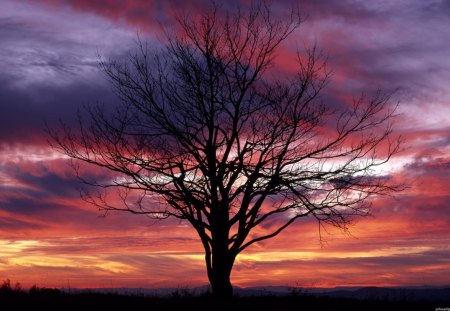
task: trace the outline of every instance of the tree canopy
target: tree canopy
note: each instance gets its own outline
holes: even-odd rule
[[[248,11],[238,11],[224,16],[216,7],[196,18],[191,16],[178,18],[178,29],[168,36],[165,47],[161,49],[150,48],[148,43],[139,40],[138,49],[125,60],[105,60],[102,67],[122,102],[112,112],[99,106],[88,108],[88,118],[80,118],[78,128],[63,127],[51,133],[55,147],[71,158],[101,167],[114,173],[115,177],[107,180],[86,182],[108,189],[117,188],[122,199],[119,205],[111,203],[103,194],[84,196],[87,200],[106,211],[116,210],[142,214],[158,219],[173,217],[185,220],[196,230],[204,248],[207,271],[213,292],[219,296],[231,296],[230,275],[236,256],[254,243],[274,237],[299,218],[314,217],[321,224],[329,224],[343,228],[356,216],[368,215],[371,196],[389,193],[397,189],[387,177],[377,175],[377,169],[399,151],[400,140],[392,137],[392,121],[396,107],[390,103],[390,94],[379,91],[372,97],[362,96],[340,107],[328,103],[319,96],[331,78],[325,60],[315,47],[297,55],[297,70],[295,74],[282,76],[274,74],[278,49],[289,36],[296,33],[303,21],[295,10],[285,19],[275,18],[265,3],[254,4]],[[254,228],[261,227],[270,221],[272,225],[260,235],[250,235]]]

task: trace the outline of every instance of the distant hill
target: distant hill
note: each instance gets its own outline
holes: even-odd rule
[[[319,297],[346,298],[357,299],[365,299],[388,300],[392,301],[399,300],[404,300],[413,301],[418,300],[441,301],[450,301],[450,286],[438,287],[411,287],[399,288],[377,287],[349,287],[327,288],[293,288],[280,286],[276,287],[270,286],[269,287],[235,288],[235,294],[240,296],[289,295],[309,295]]]
[[[407,287],[403,288],[385,287],[347,287],[325,288],[295,288],[284,286],[267,286],[265,287],[251,287],[245,288],[235,287],[234,290],[235,295],[241,297],[264,296],[307,296],[369,300],[406,301],[450,301],[450,286],[428,287]],[[193,288],[176,287],[168,288],[107,288],[85,289],[63,289],[64,292],[78,293],[85,292],[127,295],[138,295],[154,297],[187,296],[199,296],[208,292],[209,286],[202,286]]]
[[[331,291],[327,293],[318,294],[318,295],[336,298],[368,299],[395,301],[400,300],[405,301],[420,301],[424,300],[435,301],[439,301],[450,300],[450,287],[446,288],[394,288],[372,287],[366,287],[355,290],[341,290]]]

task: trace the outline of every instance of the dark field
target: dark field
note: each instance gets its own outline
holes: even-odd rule
[[[212,311],[219,310],[228,310],[232,311],[241,310],[350,310],[430,310],[434,311],[438,308],[450,307],[450,297],[433,301],[429,300],[418,300],[414,298],[398,300],[368,299],[321,297],[309,295],[299,295],[277,296],[270,295],[254,297],[238,297],[225,301],[218,301],[207,295],[196,297],[176,292],[165,298],[140,295],[126,295],[94,293],[90,292],[74,293],[64,293],[54,289],[40,289],[36,291],[10,291],[0,293],[0,310],[59,310],[87,308],[97,310],[208,310]]]

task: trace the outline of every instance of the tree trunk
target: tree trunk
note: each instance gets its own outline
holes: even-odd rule
[[[212,290],[212,294],[215,298],[222,299],[226,299],[231,298],[233,294],[233,290],[230,279],[231,272],[233,265],[235,256],[231,255],[230,250],[221,248],[223,249],[213,249],[212,256],[212,266],[209,272],[208,270],[208,275]]]
[[[210,223],[211,229],[211,257],[209,258],[208,273],[208,277],[211,285],[213,297],[220,299],[226,299],[231,298],[233,294],[233,290],[230,279],[231,272],[236,255],[235,253],[229,250],[229,222],[228,205],[222,202],[224,204],[214,209],[211,209]]]

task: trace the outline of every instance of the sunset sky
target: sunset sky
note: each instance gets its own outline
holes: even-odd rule
[[[108,82],[98,66],[99,55],[106,59],[121,57],[134,48],[137,35],[155,45],[163,43],[162,27],[170,27],[176,11],[198,11],[208,7],[208,1],[109,0],[105,1],[75,0],[0,0],[0,281],[8,278],[27,287],[33,285],[59,287],[147,287],[195,286],[208,284],[200,241],[188,224],[175,220],[153,221],[143,216],[111,213],[105,217],[94,207],[80,199],[77,182],[67,159],[49,146],[43,124],[56,125],[59,118],[72,123],[80,106],[101,103],[113,106],[117,101]],[[232,275],[232,283],[237,286],[292,285],[323,287],[346,286],[399,286],[450,285],[450,2],[443,0],[404,0],[382,1],[338,0],[298,0],[299,6],[307,19],[278,52],[277,69],[288,74],[296,67],[292,50],[316,43],[329,57],[328,64],[334,73],[324,99],[344,101],[379,88],[390,90],[398,88],[392,104],[400,103],[395,132],[405,138],[405,149],[383,169],[396,180],[404,182],[409,188],[393,197],[380,198],[373,202],[373,216],[358,220],[350,229],[350,235],[333,228],[321,234],[326,243],[320,244],[317,223],[309,218],[299,221],[275,238],[253,246],[238,256]],[[273,14],[283,17],[295,1],[274,1]],[[227,8],[234,9],[240,1],[227,1]]]

